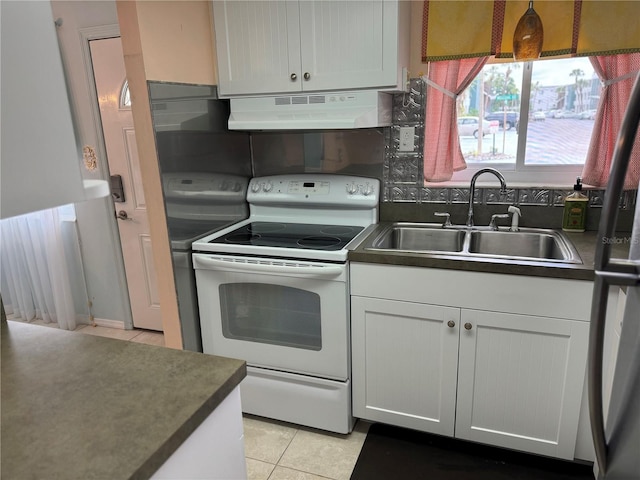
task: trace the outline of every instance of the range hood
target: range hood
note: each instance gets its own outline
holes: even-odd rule
[[[254,97],[232,98],[230,104],[231,113],[228,124],[229,130],[298,130],[321,129],[352,129],[390,126],[392,119],[392,94],[371,90],[369,91],[360,91],[283,95],[263,97]]]

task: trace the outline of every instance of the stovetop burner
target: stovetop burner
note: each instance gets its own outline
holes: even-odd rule
[[[340,244],[341,242],[340,238],[327,236],[310,236],[299,239],[297,244],[304,248],[327,249]]]
[[[288,226],[284,223],[262,222],[257,223],[249,224],[247,229],[249,232],[258,234],[265,233],[270,233],[279,231],[283,230]]]
[[[365,228],[358,226],[346,226],[288,223],[264,222],[251,222],[223,236],[210,240],[209,243],[214,244],[219,243],[271,247],[333,251],[342,249]]]

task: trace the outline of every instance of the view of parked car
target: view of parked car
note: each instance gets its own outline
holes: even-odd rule
[[[596,110],[594,109],[590,110],[588,110],[580,113],[579,118],[582,119],[586,119],[591,120],[595,119]]]
[[[580,114],[576,112],[569,110],[558,110],[554,112],[553,118],[560,119],[558,118],[567,119],[576,118],[580,118]]]
[[[503,123],[505,124],[504,129],[509,130],[514,127],[517,127],[519,122],[519,112],[508,111],[506,112],[494,112],[486,114],[484,118],[489,121],[498,121],[499,127],[503,127]],[[506,123],[505,120],[505,115],[506,117]]]
[[[458,132],[459,136],[473,136],[478,139],[479,123],[479,118],[474,116],[462,116],[457,119],[458,127]],[[482,132],[484,136],[490,133],[490,128],[491,124],[489,121],[483,120],[482,125]]]
[[[562,118],[568,118],[567,115],[571,112],[565,111],[567,110],[557,109],[559,110],[554,110],[550,111],[548,116],[555,119]]]
[[[546,118],[546,116],[544,112],[542,111],[537,111],[533,113],[533,120],[536,121],[544,121]]]

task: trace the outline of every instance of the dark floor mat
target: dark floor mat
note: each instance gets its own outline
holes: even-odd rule
[[[592,466],[521,453],[454,439],[376,423],[371,426],[350,480],[523,480],[593,480]]]

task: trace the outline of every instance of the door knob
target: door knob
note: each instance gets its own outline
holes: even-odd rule
[[[303,76],[305,80],[309,80],[311,77],[311,76],[309,72],[305,72]]]
[[[121,220],[131,220],[133,219],[129,218],[127,212],[123,210],[119,210],[116,216],[116,217]]]
[[[451,328],[455,327],[455,322],[453,320],[449,320],[447,323],[448,327]]]
[[[296,81],[297,79],[297,74],[293,73],[290,76],[291,81]]]
[[[471,330],[472,328],[472,324],[468,322],[464,324],[464,328],[467,330]]]

